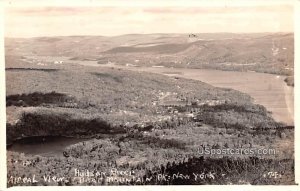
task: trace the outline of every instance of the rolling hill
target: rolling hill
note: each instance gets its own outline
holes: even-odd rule
[[[14,55],[65,56],[84,60],[88,59],[99,60],[99,63],[107,63],[108,61],[123,65],[130,63],[131,64],[147,66],[160,65],[169,67],[208,68],[226,70],[252,71],[289,75],[293,75],[294,61],[294,34],[282,33],[242,34],[219,33],[215,34],[196,34],[196,37],[191,37],[187,34],[134,34],[111,37],[97,36],[81,36],[59,37],[44,37],[25,39],[6,39],[5,46],[7,55]]]

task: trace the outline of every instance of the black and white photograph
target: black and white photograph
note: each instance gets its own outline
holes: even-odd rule
[[[5,135],[6,144],[5,151],[6,187],[51,186],[101,186],[198,185],[248,185],[297,185],[295,173],[295,150],[294,77],[295,56],[294,45],[295,1],[220,0],[216,1],[114,1],[87,1],[83,4],[69,2],[64,4],[27,0],[21,1],[5,1],[4,12],[4,37],[5,103]]]

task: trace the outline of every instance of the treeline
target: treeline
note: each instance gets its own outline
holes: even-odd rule
[[[121,126],[113,126],[107,122],[103,119],[99,118],[75,118],[67,113],[52,113],[34,112],[32,113],[23,113],[18,123],[14,124],[7,124],[7,142],[10,143],[16,139],[21,138],[24,136],[45,136],[49,135],[54,136],[90,136],[95,135],[98,133],[109,134],[126,133],[126,130]]]
[[[39,106],[47,104],[61,104],[67,102],[76,102],[75,98],[62,93],[58,93],[54,91],[53,91],[49,93],[35,92],[27,94],[23,93],[24,94],[18,94],[10,95],[6,96],[6,106],[20,106],[24,107],[33,106]]]
[[[285,127],[285,124],[276,122],[271,116],[264,106],[259,105],[255,104],[250,104],[230,103],[228,102],[223,104],[211,105],[206,104],[204,105],[196,105],[198,104],[183,106],[173,106],[174,110],[179,111],[176,117],[172,116],[170,119],[163,121],[157,123],[162,125],[158,126],[162,128],[170,128],[174,127],[191,122],[197,122],[197,125],[206,124],[214,126],[219,128],[234,129],[248,130],[273,129]],[[193,113],[194,116],[188,117],[179,113]]]
[[[221,104],[223,105],[210,106],[204,105],[197,114],[197,119],[201,120],[203,123],[212,125],[216,127],[224,128],[245,129],[268,129],[280,127],[284,126],[284,124],[276,122],[267,111],[263,106],[257,105],[249,105]]]
[[[146,170],[145,178],[148,177],[154,177],[151,182],[146,184],[171,185],[216,184],[220,185],[233,184],[269,185],[280,184],[295,184],[293,175],[294,171],[294,159],[288,159],[281,160],[273,159],[264,159],[256,157],[239,158],[235,159],[227,157],[217,158],[191,157],[179,162],[168,163],[165,165],[161,165],[159,171]]]
[[[6,71],[35,71],[50,72],[55,72],[60,70],[58,69],[42,68],[18,68],[15,67],[11,68],[5,68]]]

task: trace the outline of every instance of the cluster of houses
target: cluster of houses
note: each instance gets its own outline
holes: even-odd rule
[[[41,61],[39,61],[38,60],[37,65],[42,66],[46,66],[47,64]],[[62,64],[65,62],[61,61],[54,61],[53,64]]]

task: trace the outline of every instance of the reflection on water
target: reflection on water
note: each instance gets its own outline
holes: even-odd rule
[[[57,136],[36,136],[34,137],[27,137],[16,141],[10,146],[9,146],[8,150],[22,153],[27,154],[37,155],[48,156],[62,156],[63,154],[63,150],[68,146],[87,140],[87,139],[80,138],[76,138]]]

